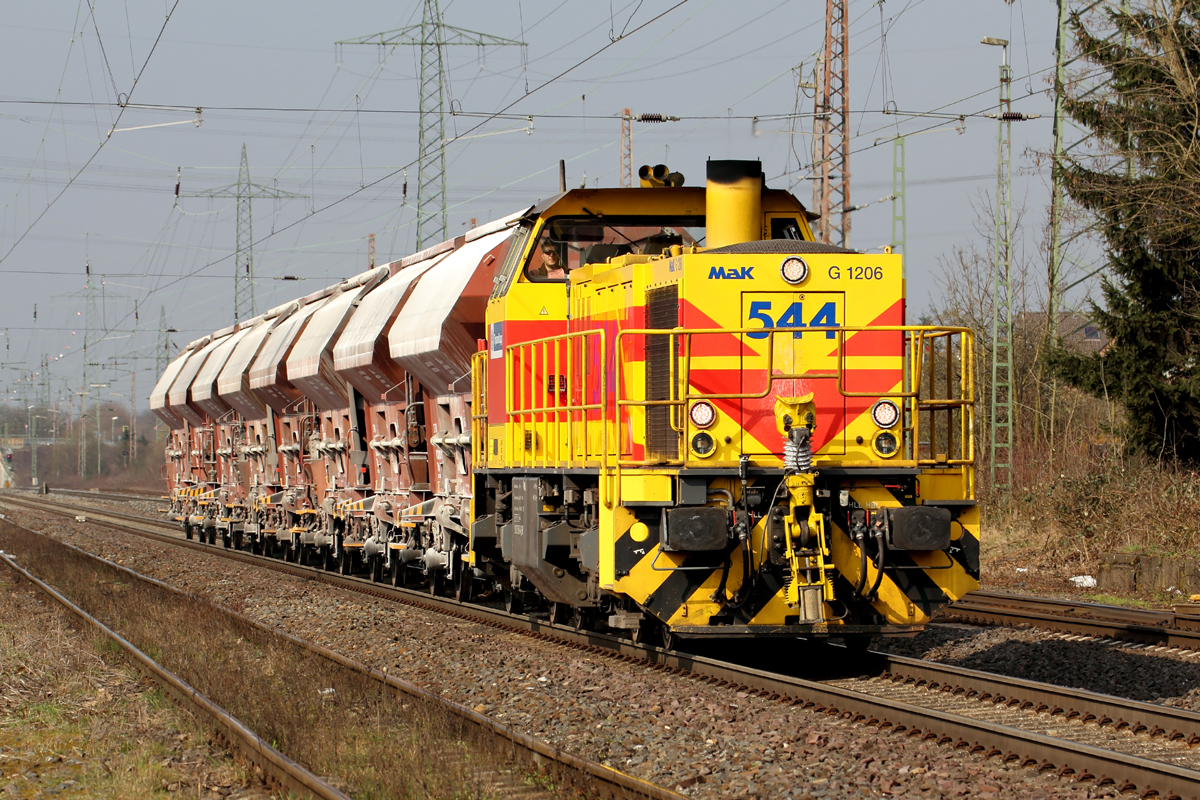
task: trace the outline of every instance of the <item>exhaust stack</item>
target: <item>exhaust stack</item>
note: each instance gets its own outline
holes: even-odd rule
[[[762,195],[764,184],[761,162],[738,160],[708,160],[707,165],[706,206],[706,247],[712,248],[762,239]]]

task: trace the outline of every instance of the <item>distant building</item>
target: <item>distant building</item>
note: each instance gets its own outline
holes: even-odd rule
[[[1109,345],[1110,340],[1106,333],[1090,318],[1071,311],[1063,311],[1058,313],[1057,337],[1061,339],[1066,347],[1081,353],[1100,353]],[[1046,325],[1046,314],[1042,312],[1021,312],[1014,321],[1015,333],[1033,339],[1039,338]]]

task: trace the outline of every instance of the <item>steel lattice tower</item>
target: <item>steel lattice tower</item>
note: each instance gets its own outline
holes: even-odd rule
[[[437,0],[426,0],[421,20],[419,134],[417,251],[427,244],[444,241],[447,237],[447,217],[445,159],[445,97],[441,21]]]
[[[87,427],[86,423],[87,401],[91,393],[91,388],[88,376],[88,369],[91,364],[90,357],[95,357],[95,353],[88,353],[93,334],[98,328],[95,295],[96,291],[90,271],[90,265],[86,265],[87,275],[84,293],[85,317],[85,331],[83,343],[83,383],[80,393],[79,473],[81,478],[86,477],[87,459]],[[99,412],[97,400],[97,426]],[[103,335],[96,335],[97,340]],[[99,462],[97,473],[99,475]]]
[[[905,137],[897,136],[893,142],[893,177],[892,200],[892,225],[891,242],[893,250],[901,253],[906,257],[903,263],[907,263],[906,228],[906,183],[905,160]]]
[[[234,321],[251,318],[255,313],[253,259],[252,210],[251,206],[253,191],[250,179],[246,144],[243,144],[238,176],[237,196],[236,251],[234,309]]]
[[[234,282],[234,322],[251,318],[255,313],[254,290],[252,218],[252,198],[281,199],[298,198],[302,195],[252,183],[250,177],[246,144],[243,144],[237,184],[206,191],[181,193],[181,197],[235,198],[237,207]]]
[[[526,43],[444,25],[437,0],[424,0],[421,25],[335,42],[336,46],[369,44],[384,47],[411,46],[420,48],[420,77],[418,143],[418,189],[416,250],[444,240],[448,237],[446,186],[445,136],[445,111],[448,93],[443,48],[450,46],[472,45],[481,49],[488,46],[522,46]]]
[[[1011,284],[1012,245],[1011,230],[1011,69],[1007,61],[1007,42],[1004,40],[999,89],[997,174],[993,268],[992,365],[990,437],[990,472],[992,487],[1005,492],[1011,488],[1013,419],[1012,384],[1012,338],[1013,326]]]
[[[622,129],[621,142],[620,185],[623,189],[633,187],[632,178],[633,173],[632,160],[632,111],[628,108],[624,108],[621,115]]]
[[[158,346],[156,350],[155,363],[156,375],[161,376],[165,371],[170,359],[170,341],[165,306],[160,306],[159,337]]]
[[[815,97],[814,136],[814,164],[813,209],[821,215],[817,223],[817,237],[823,241],[830,242],[836,229],[839,245],[848,246],[850,230],[849,145],[849,98],[848,89],[849,27],[847,19],[847,0],[826,0],[826,19],[823,55],[817,71],[820,85]]]

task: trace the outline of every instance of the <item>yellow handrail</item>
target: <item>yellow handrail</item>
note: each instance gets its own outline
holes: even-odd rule
[[[613,491],[604,493],[609,502],[618,502],[622,467],[684,464],[687,459],[687,438],[692,426],[685,407],[696,400],[746,400],[770,397],[776,380],[835,380],[841,396],[896,399],[906,412],[902,427],[907,463],[917,466],[962,466],[964,497],[974,497],[974,334],[969,328],[929,326],[806,327],[805,334],[833,333],[837,339],[837,369],[827,372],[774,373],[775,335],[796,333],[793,328],[763,328],[627,329],[616,332],[612,346],[615,407],[609,408],[608,333],[602,329],[574,332],[505,346],[505,379],[506,461],[525,467],[551,468],[600,467],[605,479],[613,479]],[[752,333],[766,336],[766,385],[763,391],[708,393],[691,391],[693,336],[718,334],[742,336]],[[860,332],[903,333],[906,381],[895,391],[848,391],[845,381],[848,336]],[[622,373],[622,339],[628,336],[668,336],[669,340],[670,400],[628,399]],[[624,423],[623,408],[653,406],[684,408],[685,413],[672,414],[671,427],[680,440],[677,459],[635,460],[622,457],[620,432]],[[480,464],[487,461],[487,351],[472,355],[473,403],[472,432],[479,445],[476,451]],[[929,396],[922,397],[925,350],[946,341],[946,397],[935,396],[933,357],[931,349]],[[935,413],[947,413],[948,444],[953,446],[953,410],[960,409],[958,424],[959,458],[953,458],[950,446],[942,460],[934,450]],[[922,413],[929,413],[931,458],[921,458]],[[601,425],[599,450],[594,449],[588,415],[595,411]],[[958,350],[958,396],[951,390],[956,337]],[[597,402],[582,402],[595,388],[599,383]],[[610,427],[614,427],[616,452],[610,452]],[[589,364],[599,364],[597,379]]]

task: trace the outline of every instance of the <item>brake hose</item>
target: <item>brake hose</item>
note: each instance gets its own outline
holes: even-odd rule
[[[886,555],[886,546],[882,530],[877,530],[874,535],[877,544],[878,552],[878,559],[876,565],[877,573],[875,577],[874,583],[867,597],[872,600],[876,598],[878,594],[878,590],[881,584]]]
[[[861,529],[855,533],[855,540],[860,551],[860,573],[854,592],[854,597],[863,597],[862,593],[866,583],[867,577],[867,567],[868,559],[865,546],[865,538]]]

